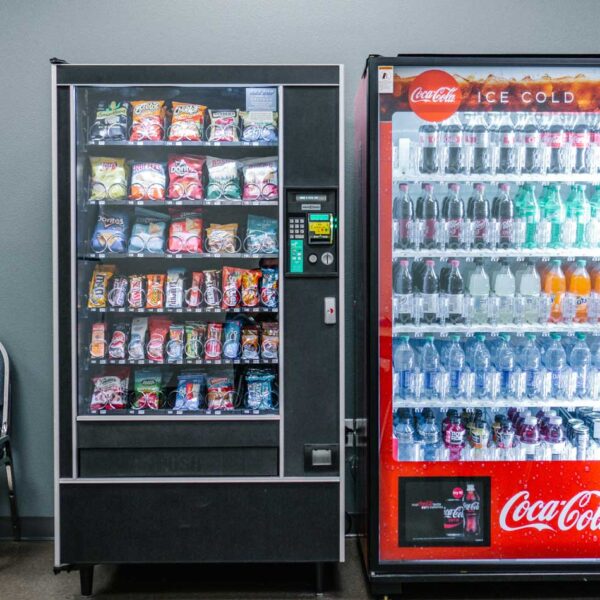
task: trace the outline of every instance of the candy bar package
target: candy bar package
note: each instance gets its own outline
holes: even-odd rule
[[[241,282],[241,305],[247,307],[254,307],[258,306],[260,302],[259,291],[259,284],[262,274],[260,270],[246,270],[242,273]]]
[[[169,339],[166,346],[166,351],[168,360],[173,361],[182,361],[183,357],[185,337],[184,325],[175,324],[171,324],[169,328]]]
[[[146,340],[148,325],[148,319],[145,317],[140,317],[132,319],[131,336],[128,348],[129,360],[142,360],[145,358]]]
[[[204,356],[205,360],[216,360],[221,359],[223,347],[222,339],[223,333],[223,323],[209,323],[207,327],[206,340],[204,347]]]
[[[249,253],[263,253],[274,254],[278,252],[278,228],[277,219],[270,218],[263,216],[250,214],[247,219],[246,236],[244,242],[244,250]]]
[[[242,200],[276,200],[279,194],[278,181],[278,162],[276,157],[246,160],[243,164],[243,172],[244,182]]]
[[[210,124],[208,131],[208,141],[215,142],[239,142],[239,111],[237,110],[209,110]]]
[[[269,308],[277,308],[278,304],[278,269],[274,268],[263,268],[260,289],[260,301],[263,306]]]
[[[182,308],[184,295],[184,284],[185,268],[172,268],[167,270],[166,285],[166,295],[165,304],[166,308]]]
[[[241,111],[239,114],[242,126],[242,141],[249,142],[267,142],[272,143],[278,141],[278,113],[271,111]]]
[[[168,250],[170,253],[181,254],[185,253],[190,254],[198,254],[202,252],[203,222],[200,211],[191,211],[182,213],[179,211],[172,211],[172,220],[169,229]]]
[[[275,322],[273,323],[263,323],[261,330],[261,357],[264,359],[278,359],[279,337],[279,324]]]
[[[128,247],[128,253],[139,253],[146,252],[154,254],[160,254],[164,252],[166,226],[169,218],[163,213],[143,208],[135,208],[135,222],[131,234]]]
[[[185,322],[185,358],[189,360],[196,360],[201,358],[207,327],[206,323],[192,322]]]
[[[176,397],[174,410],[193,411],[199,410],[203,403],[206,390],[206,375],[203,373],[184,373],[179,374],[177,380]]]
[[[127,276],[115,276],[112,286],[108,294],[108,302],[112,308],[124,308],[127,300],[128,288],[129,282]]]
[[[203,169],[205,162],[205,157],[197,156],[173,155],[169,155],[168,160],[168,171],[169,177],[168,196],[170,199],[183,200],[201,200],[204,198],[203,177]]]
[[[241,294],[242,276],[245,270],[234,267],[225,266],[222,270],[222,281],[223,289],[221,307],[224,309],[239,307],[241,300]]]
[[[273,387],[273,383],[275,379],[275,375],[268,371],[257,369],[249,369],[246,375],[246,387],[245,404],[247,408],[254,410],[271,410],[275,407]]]
[[[108,348],[108,352],[109,358],[113,359],[124,360],[126,356],[127,347],[129,342],[130,327],[129,323],[121,322],[123,323],[116,323],[113,328],[112,335]]]
[[[260,357],[259,330],[256,326],[250,326],[242,328],[241,341],[242,345],[241,352],[241,358],[247,360],[258,360]]]
[[[212,376],[207,378],[207,382],[206,405],[208,410],[233,410],[235,407],[235,390],[232,378],[225,376]]]
[[[127,408],[127,398],[129,386],[129,369],[125,368],[108,369],[104,374],[92,378],[92,392],[90,406],[90,411],[113,410],[118,410]]]
[[[171,321],[168,319],[160,317],[151,317],[148,322],[149,332],[149,341],[147,345],[147,356],[150,361],[157,362],[163,362],[164,360],[165,346],[167,342],[167,338],[171,325]]]
[[[89,287],[88,302],[87,304],[88,308],[105,308],[107,304],[108,293],[107,293],[109,281],[113,277],[115,270],[114,265],[97,265],[94,269]]]
[[[215,270],[206,270],[203,272],[204,284],[204,291],[203,296],[206,307],[215,308],[219,307],[222,298],[221,283],[221,271]]]
[[[127,211],[110,208],[100,207],[96,224],[91,241],[91,247],[94,252],[101,253],[109,252],[114,253],[124,253],[127,245],[127,236],[129,228],[129,215]]]
[[[145,200],[160,201],[165,200],[166,178],[165,166],[163,163],[149,162],[132,163],[131,172],[131,181],[129,199],[137,201]]]
[[[91,176],[90,183],[90,200],[95,201],[110,201],[125,200],[127,197],[127,188],[128,170],[124,158],[96,157],[90,157]]]
[[[131,408],[141,410],[149,409],[150,410],[161,409],[164,395],[162,387],[162,374],[155,369],[148,370],[139,370],[135,372],[134,383],[134,396]]]
[[[186,306],[190,308],[197,308],[202,305],[203,295],[204,272],[192,272],[191,284],[185,293],[185,298]]]
[[[126,141],[128,133],[128,116],[129,104],[125,102],[112,101],[108,102],[101,101],[97,106],[95,119],[90,128],[89,140],[95,142],[104,141],[102,142]]]
[[[201,141],[203,136],[205,114],[207,107],[202,105],[196,104],[178,102],[172,101],[172,118],[168,133],[168,139],[171,141]]]
[[[219,158],[207,157],[206,162],[208,177],[208,181],[206,189],[206,196],[207,200],[229,199],[234,200],[241,200],[241,187],[239,173],[239,162],[232,160]]]
[[[240,251],[240,241],[237,235],[238,231],[238,223],[222,224],[216,224],[212,223],[206,230],[206,250],[210,253],[225,253],[232,254]]]
[[[91,340],[89,348],[90,352],[90,357],[94,359],[100,359],[105,357],[107,349],[106,330],[106,322],[97,322],[92,325]]]
[[[156,100],[154,101],[132,101],[132,123],[130,141],[160,141],[164,139],[164,132],[166,109],[164,100]]]
[[[160,309],[164,307],[164,286],[166,278],[164,274],[148,274],[146,277],[147,286],[146,299],[146,308],[151,309]]]
[[[144,283],[145,277],[141,275],[134,275],[129,275],[129,291],[127,295],[128,305],[130,309],[139,309],[144,307],[145,301],[145,294]]]

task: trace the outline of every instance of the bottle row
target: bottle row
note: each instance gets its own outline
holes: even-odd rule
[[[411,411],[402,407],[394,413],[393,438],[393,453],[397,461],[445,461],[532,460],[554,461],[571,460],[600,460],[600,413],[579,407],[574,414],[561,410],[550,409],[537,411],[526,409],[509,408],[507,412],[494,413],[481,409],[470,411],[466,410],[450,409],[445,413],[429,408]]]
[[[528,334],[523,338],[503,334],[488,341],[483,333],[463,340],[456,334],[448,340],[435,339],[433,335],[411,340],[408,336],[400,336],[395,344],[393,360],[393,385],[396,398],[416,400],[437,399],[443,401],[459,398],[469,400],[485,399],[494,402],[503,399],[522,400],[526,398],[545,400],[582,398],[588,400],[598,400],[600,392],[600,344],[595,340],[591,347],[587,343],[585,334],[579,333],[574,337],[563,337],[553,332],[549,337]]]
[[[598,247],[600,243],[600,187],[596,187],[589,199],[586,193],[586,186],[582,184],[571,185],[569,194],[563,198],[559,184],[548,184],[538,196],[532,183],[521,184],[512,197],[509,183],[500,183],[491,203],[487,195],[485,186],[480,183],[474,184],[466,202],[461,195],[458,183],[450,183],[441,203],[434,193],[434,184],[423,183],[415,204],[407,183],[400,183],[398,195],[393,200],[393,242],[395,248],[423,248],[427,249],[444,248],[523,248]]]
[[[436,274],[435,260],[414,260],[410,269],[407,258],[393,264],[393,313],[395,323],[465,323],[469,324],[552,323],[566,322],[595,323],[600,320],[600,271],[595,264],[587,268],[585,260],[562,264],[559,259],[537,264],[532,260],[514,262],[512,268],[508,259],[498,262],[489,262],[487,268],[482,258],[466,265],[464,278],[459,259],[450,259]]]
[[[492,173],[503,174],[526,173],[596,173],[600,167],[600,129],[597,114],[588,113],[550,113],[468,112],[461,115],[456,113],[440,124],[429,122],[423,123],[418,129],[418,143],[412,145],[412,152],[409,158],[422,174],[439,173],[455,174],[466,173],[483,174]]]

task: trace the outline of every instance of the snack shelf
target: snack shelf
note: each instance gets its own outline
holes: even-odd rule
[[[170,141],[166,140],[152,141],[148,140],[134,141],[129,140],[119,141],[87,141],[87,147],[137,147],[141,146],[150,147],[163,147],[174,148],[185,147],[234,148],[240,147],[247,148],[278,148],[279,142],[247,142],[243,141],[233,142],[201,141]]]
[[[448,248],[444,249],[427,249],[423,248],[418,250],[414,249],[393,249],[393,259],[410,258],[443,258],[447,257],[471,259],[476,258],[493,258],[498,259],[511,257],[525,259],[531,257],[548,258],[559,257],[571,260],[578,258],[600,258],[600,248],[529,248],[513,249],[509,248],[457,249]]]
[[[90,358],[89,363],[95,365],[108,365],[147,366],[151,365],[155,366],[190,365],[215,365],[219,366],[236,365],[250,365],[257,366],[278,364],[278,358],[268,359],[204,359],[166,360],[162,362],[146,359],[135,360],[123,359],[104,359]]]
[[[147,206],[155,208],[160,208],[164,206],[199,206],[212,207],[231,206],[235,207],[252,206],[278,206],[278,202],[279,198],[274,198],[267,200],[234,200],[230,199],[224,200],[128,200],[98,200],[88,199],[87,203],[91,205],[106,206]]]
[[[204,409],[197,411],[191,411],[171,409],[145,410],[126,409],[124,410],[109,410],[93,411],[88,415],[81,415],[77,417],[77,421],[90,421],[101,422],[122,420],[127,422],[139,420],[147,420],[158,421],[162,420],[175,421],[213,421],[217,420],[268,421],[274,421],[281,420],[277,410],[260,410],[244,409],[222,410],[210,410]]]
[[[394,182],[411,183],[418,183],[422,182],[431,183],[514,183],[529,182],[552,183],[588,183],[593,185],[600,184],[600,173],[561,173],[555,174],[551,173],[541,174],[503,174],[499,173],[493,174],[443,174],[435,173],[431,174],[421,173],[402,173],[396,170],[393,174],[393,178]]]
[[[580,398],[573,399],[557,398],[524,398],[520,399],[510,398],[475,398],[467,399],[462,396],[458,398],[434,399],[427,398],[413,399],[403,399],[395,396],[393,403],[394,411],[399,408],[439,408],[445,410],[456,407],[477,408],[498,408],[515,407],[519,408],[542,407],[554,408],[559,407],[569,410],[579,407],[585,407],[600,408],[600,399]]]
[[[228,259],[265,259],[267,258],[278,259],[279,253],[203,253],[199,254],[183,253],[179,254],[175,253],[102,253],[98,254],[94,253],[87,253],[78,256],[78,260],[102,260],[106,259],[115,260],[129,259],[133,258],[142,259],[146,258],[155,259],[219,259],[223,258]]]
[[[437,333],[446,338],[449,334],[456,333],[464,334],[468,336],[478,333],[489,333],[493,335],[503,333],[514,333],[523,335],[528,332],[537,333],[548,335],[553,332],[559,333],[563,332],[573,337],[576,332],[593,333],[600,333],[600,325],[591,323],[524,323],[518,324],[514,323],[508,324],[504,323],[494,324],[454,324],[449,322],[444,324],[401,324],[393,326],[392,331],[394,336],[409,334],[419,338],[424,334],[433,334]]]
[[[279,308],[259,307],[241,307],[222,309],[224,308],[213,308],[209,307],[193,308],[127,308],[107,307],[105,308],[87,308],[88,312],[107,313],[134,314],[145,313],[178,314],[228,314],[232,313],[236,314],[240,313],[244,314],[249,313],[277,313]]]

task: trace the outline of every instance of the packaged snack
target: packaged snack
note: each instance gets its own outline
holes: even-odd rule
[[[127,397],[129,385],[129,369],[124,368],[107,370],[103,375],[97,376],[92,378],[92,395],[90,405],[91,411],[125,409],[127,405]]]
[[[177,379],[176,399],[174,407],[175,410],[199,410],[206,390],[206,375],[203,373],[181,373]]]
[[[145,317],[140,317],[132,319],[131,336],[128,348],[129,360],[143,360],[145,357],[146,341],[146,337],[148,325],[148,319]]]
[[[129,104],[126,102],[119,102],[115,101],[107,102],[102,101],[97,104],[95,122],[91,125],[89,137],[90,141],[123,141],[127,139],[128,121],[128,114]]]
[[[266,359],[278,359],[279,337],[279,325],[276,323],[262,323],[261,340],[261,358]]]
[[[170,155],[168,159],[168,170],[169,176],[168,197],[171,199],[182,200],[186,199],[193,200],[202,200],[204,197],[204,191],[202,177],[204,164],[206,159],[200,156]]]
[[[164,394],[162,388],[162,374],[155,369],[149,370],[140,370],[135,372],[134,389],[134,397],[131,408],[141,410],[147,409],[154,410],[161,408]]]
[[[129,339],[130,328],[130,324],[125,322],[121,323],[118,323],[114,325],[110,343],[108,347],[108,354],[111,359],[120,359],[122,360],[126,358],[126,351]]]
[[[242,141],[251,142],[278,142],[277,126],[278,118],[278,113],[270,111],[241,111],[239,115],[242,125]]]
[[[277,219],[256,215],[248,215],[246,231],[246,237],[244,241],[244,250],[248,253],[265,253],[274,254],[278,252],[278,228]]]
[[[91,174],[90,187],[90,200],[94,201],[101,200],[107,201],[114,200],[124,200],[127,196],[127,170],[125,158],[96,157],[90,157]]]
[[[112,287],[108,294],[108,302],[112,308],[124,308],[127,298],[128,284],[128,280],[126,276],[115,276]]]
[[[129,308],[135,309],[144,307],[145,290],[144,289],[144,276],[138,275],[130,275],[129,280],[129,291],[127,295]]]
[[[203,296],[205,304],[209,307],[214,308],[218,307],[220,304],[222,296],[221,287],[221,272],[217,270],[207,270],[203,272],[204,280],[204,292]]]
[[[208,140],[212,142],[239,142],[239,111],[237,110],[209,110],[210,120],[210,125],[208,129]]]
[[[242,200],[276,200],[279,194],[278,181],[278,166],[277,157],[272,158],[261,158],[244,161],[243,168],[244,182]]]
[[[136,201],[145,200],[161,201],[165,200],[166,176],[164,164],[152,162],[142,162],[132,164],[130,192],[129,198]]]
[[[206,247],[207,252],[212,253],[236,253],[240,251],[240,241],[237,236],[238,228],[238,223],[233,223],[229,224],[212,224],[207,228]]]
[[[192,272],[191,284],[189,288],[185,290],[184,297],[186,306],[190,308],[197,308],[202,304],[203,294],[202,290],[204,279],[204,272]]]
[[[194,212],[180,213],[173,213],[173,217],[169,229],[168,251],[176,254],[183,253],[198,254],[202,252],[203,221],[198,210]]]
[[[106,322],[97,322],[92,325],[91,342],[89,347],[90,351],[90,357],[96,359],[105,358],[107,349],[106,330]]]
[[[153,141],[159,141],[164,139],[164,133],[166,106],[162,99],[157,101],[132,101],[132,123],[130,141],[140,141],[144,140]]]
[[[238,359],[241,353],[241,323],[237,320],[234,320],[225,322],[224,331],[223,356],[229,359]]]
[[[142,208],[135,208],[135,221],[129,242],[128,249],[128,253],[139,253],[144,252],[153,253],[163,253],[164,251],[166,224],[169,219],[165,214],[155,211]]]
[[[247,408],[254,410],[272,410],[275,404],[273,395],[273,382],[276,376],[272,373],[267,371],[256,369],[249,369],[246,375],[246,389],[245,404]]]
[[[206,341],[204,347],[205,353],[204,360],[211,360],[220,359],[222,355],[222,349],[223,345],[222,343],[223,323],[210,323],[207,327]]]
[[[241,358],[247,360],[258,360],[260,356],[259,351],[259,334],[257,326],[245,327],[242,330],[241,342],[242,340],[242,351]]]
[[[200,359],[202,353],[203,345],[207,327],[205,323],[191,322],[185,322],[185,359]]]
[[[206,189],[206,200],[230,199],[241,200],[241,187],[239,173],[239,162],[232,160],[219,158],[207,157],[206,161],[208,176],[208,181]]]
[[[175,361],[183,361],[183,354],[185,333],[183,325],[175,324],[171,324],[169,328],[169,341],[167,342],[166,349],[168,360]]]
[[[105,308],[107,305],[107,296],[108,284],[115,271],[114,265],[97,265],[94,269],[89,287],[88,302],[87,304],[88,308]]]
[[[182,308],[183,304],[184,290],[184,282],[185,268],[172,268],[167,270],[166,287],[166,300],[165,302],[166,308]]]
[[[259,292],[259,282],[261,278],[261,270],[246,270],[242,273],[241,284],[241,304],[246,307],[253,307],[258,306],[260,301]]]
[[[114,253],[125,253],[127,242],[127,234],[129,227],[129,216],[127,212],[114,209],[108,209],[100,207],[96,224],[91,241],[91,247],[94,252],[99,253],[109,252]]]
[[[168,139],[171,141],[198,141],[202,140],[203,135],[205,112],[208,108],[202,105],[172,101],[172,116],[171,125],[168,132]]]
[[[213,376],[207,378],[207,383],[206,404],[208,410],[233,410],[235,406],[234,402],[235,396],[235,390],[233,381],[230,377],[224,376]]]
[[[147,285],[146,302],[146,308],[151,309],[158,309],[164,307],[164,290],[165,274],[150,274],[146,276]]]
[[[262,305],[268,308],[277,308],[278,304],[278,269],[274,268],[263,268],[260,289],[260,300]]]
[[[241,297],[241,291],[242,277],[244,270],[234,267],[225,266],[223,269],[222,282],[223,286],[223,290],[221,306],[224,309],[231,308],[235,308],[240,305]]]
[[[149,330],[149,341],[147,347],[147,355],[148,359],[154,362],[164,362],[164,351],[167,340],[167,336],[171,325],[171,321],[161,317],[151,317],[148,322]]]

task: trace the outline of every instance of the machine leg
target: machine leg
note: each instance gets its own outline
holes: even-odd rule
[[[14,540],[19,542],[21,537],[20,530],[20,523],[16,499],[13,464],[12,461],[12,454],[10,442],[7,442],[5,446],[5,454],[4,459],[6,471],[11,519]]]
[[[324,586],[324,563],[318,561],[315,565],[315,591],[316,595],[320,596],[323,594]]]
[[[93,583],[94,565],[86,565],[80,567],[80,575],[81,595],[86,596],[92,596]]]

